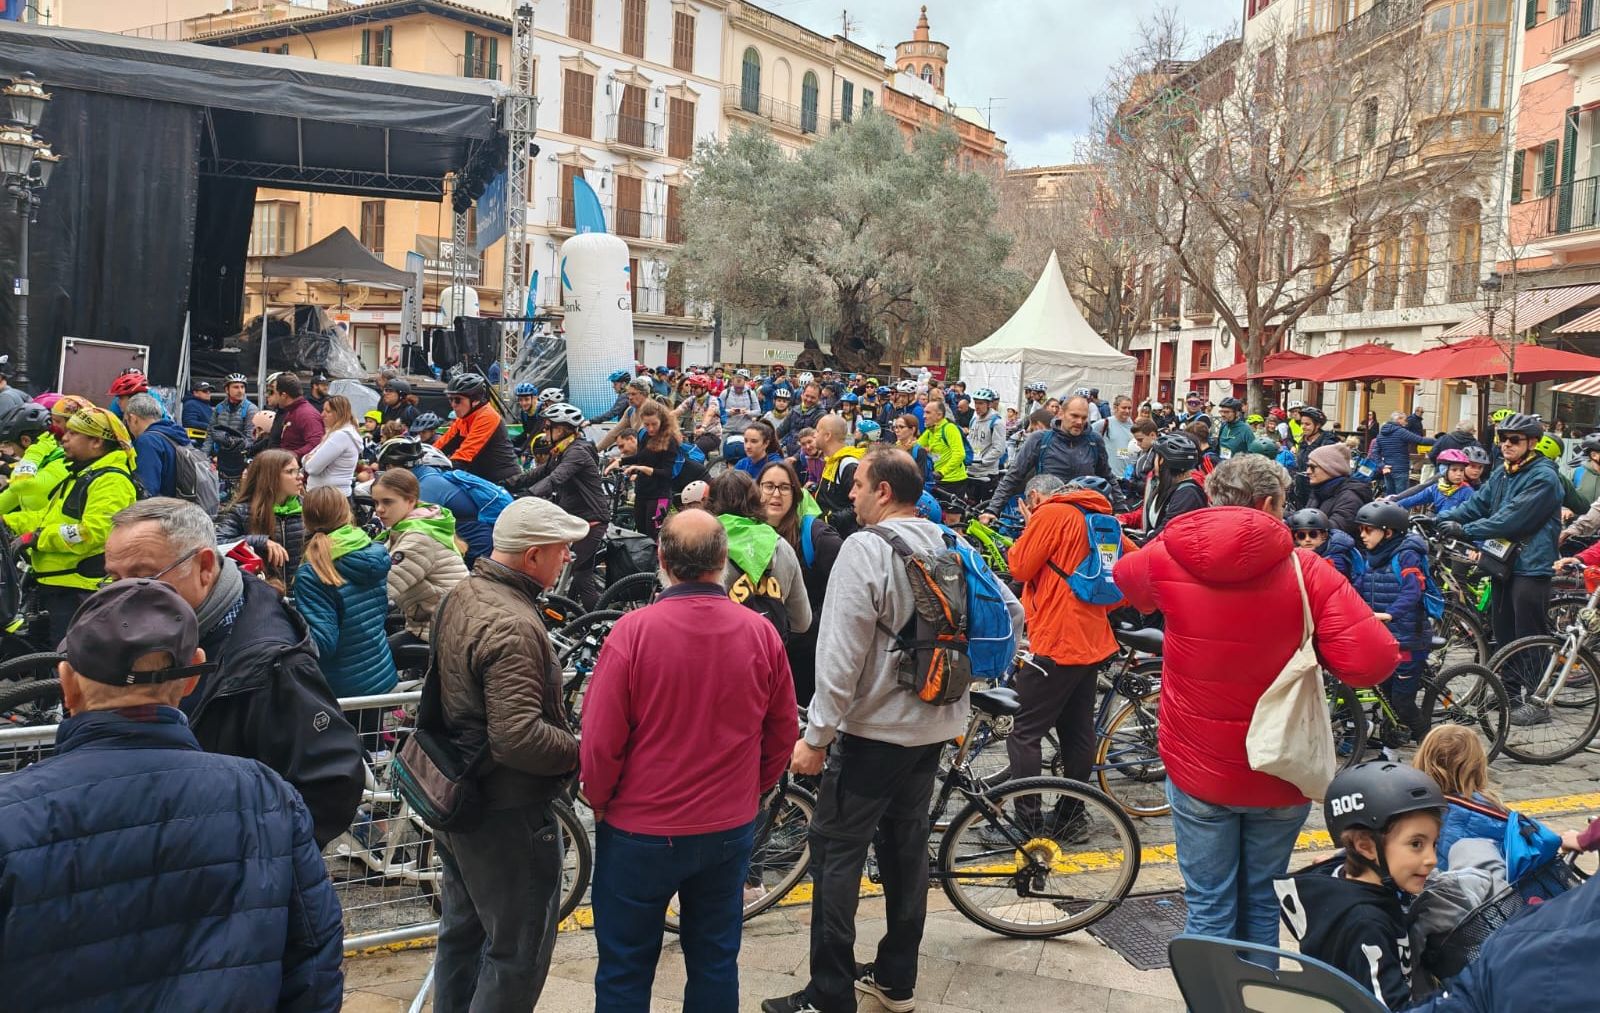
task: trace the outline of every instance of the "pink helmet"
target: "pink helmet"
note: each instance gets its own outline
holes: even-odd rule
[[[1470,463],[1469,459],[1463,451],[1455,449],[1447,449],[1442,451],[1438,454],[1436,459],[1438,464],[1442,466],[1446,465],[1455,464],[1465,465]]]
[[[47,408],[51,408],[62,398],[62,394],[54,392],[44,392],[37,395],[33,398],[34,402]]]

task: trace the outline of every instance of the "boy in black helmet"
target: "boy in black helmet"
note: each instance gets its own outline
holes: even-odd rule
[[[1344,850],[1342,860],[1323,862],[1275,882],[1283,921],[1298,941],[1301,953],[1337,967],[1374,993],[1389,1009],[1398,1009],[1410,1002],[1413,963],[1403,905],[1422,891],[1437,862],[1435,847],[1446,801],[1436,783],[1418,769],[1387,761],[1370,761],[1339,773],[1328,787],[1323,809],[1330,835]]]

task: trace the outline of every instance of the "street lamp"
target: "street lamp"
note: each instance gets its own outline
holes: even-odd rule
[[[28,305],[29,229],[42,199],[40,194],[48,185],[61,157],[53,153],[47,144],[34,133],[51,98],[31,73],[24,72],[0,90],[11,117],[10,123],[0,127],[0,180],[6,193],[13,198],[20,223],[17,276],[13,279],[12,294],[17,297],[17,323],[13,365],[15,386],[26,391],[28,383],[28,353],[29,331]]]
[[[1503,279],[1499,272],[1491,271],[1480,283],[1487,324],[1486,330],[1491,340],[1495,340],[1495,317],[1499,306]],[[1479,436],[1486,440],[1488,431],[1488,394],[1491,386],[1486,379],[1479,383],[1478,398],[1478,414]],[[1508,384],[1507,393],[1509,398],[1510,374],[1508,371]],[[1514,356],[1514,343],[1511,351]]]

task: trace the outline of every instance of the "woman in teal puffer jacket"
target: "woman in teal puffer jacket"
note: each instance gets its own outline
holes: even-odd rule
[[[338,698],[391,692],[398,677],[387,642],[385,622],[388,605],[386,579],[391,563],[386,550],[353,525],[348,501],[340,490],[324,486],[305,495],[302,506],[307,539],[304,558],[295,580],[296,603],[317,646],[323,675]],[[369,733],[376,733],[382,710],[359,713],[357,726],[368,749],[375,748]]]

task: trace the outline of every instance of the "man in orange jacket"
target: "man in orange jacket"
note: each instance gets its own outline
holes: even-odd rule
[[[1092,605],[1077,597],[1066,579],[1090,553],[1085,513],[1111,514],[1112,507],[1105,494],[1042,473],[1028,481],[1021,506],[1026,528],[1007,554],[1011,575],[1024,583],[1022,598],[1033,661],[1022,666],[1014,684],[1022,704],[1006,743],[1011,778],[1037,776],[1041,770],[1041,741],[1048,730],[1056,730],[1064,777],[1088,780],[1096,743],[1094,716],[1099,665],[1118,650],[1107,615],[1117,605]],[[1089,829],[1082,812],[1056,811],[1040,829],[1064,844],[1086,841]],[[1020,820],[1039,819],[1038,811],[1025,812],[1026,801],[1018,801]],[[1122,552],[1132,552],[1136,546],[1124,537]]]
[[[450,458],[455,466],[501,486],[522,473],[499,412],[489,402],[490,391],[487,380],[478,373],[462,373],[448,382],[445,392],[456,416],[446,431],[434,445]]]

